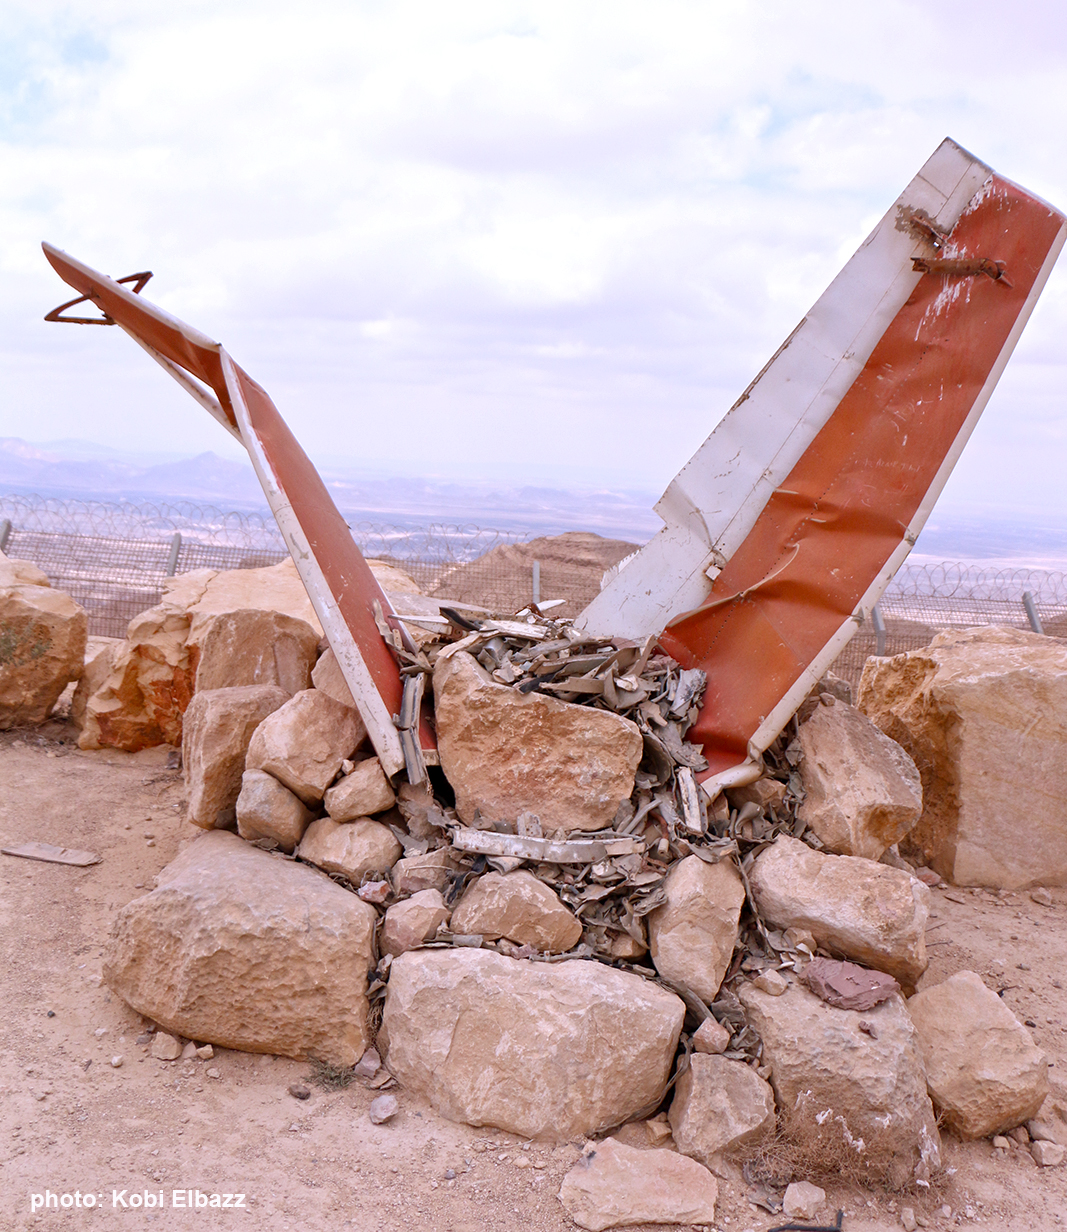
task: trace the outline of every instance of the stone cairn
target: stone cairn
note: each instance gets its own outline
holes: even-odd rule
[[[687,737],[705,682],[647,644],[588,636],[535,610],[504,616],[420,602],[412,584],[391,597],[417,641],[413,651],[389,635],[404,675],[422,677],[436,723],[440,763],[411,781],[390,781],[373,755],[343,677],[284,566],[232,575],[188,575],[88,671],[80,702],[85,743],[140,744],[152,697],[180,732],[190,820],[205,831],[159,874],[156,888],[118,912],[104,963],[107,983],[134,1008],[177,1037],[351,1067],[371,1086],[419,1092],[445,1117],[550,1141],[595,1136],[629,1122],[643,1123],[651,1146],[669,1134],[681,1155],[660,1161],[672,1196],[610,1212],[636,1162],[624,1141],[598,1142],[568,1176],[560,1197],[581,1227],[604,1227],[635,1218],[709,1222],[724,1161],[743,1162],[752,1180],[783,1143],[850,1175],[899,1187],[928,1184],[940,1164],[937,1119],[964,1137],[995,1136],[1035,1117],[1047,1093],[1047,1060],[1005,1004],[971,972],[915,993],[924,969],[928,893],[942,875],[897,853],[913,832],[938,845],[921,774],[901,744],[930,738],[903,713],[901,684],[878,679],[926,654],[925,684],[951,669],[956,642],[868,665],[859,700],[873,714],[895,702],[894,727],[854,709],[846,682],[825,677],[766,756],[764,777],[709,801],[694,778],[707,764]],[[268,617],[255,600],[256,572],[270,576],[269,594],[293,599]],[[1020,633],[1008,639],[1018,655],[1037,643]]]

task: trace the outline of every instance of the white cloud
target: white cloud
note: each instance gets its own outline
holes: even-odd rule
[[[1067,110],[1063,12],[1057,4],[898,0],[867,6],[835,0],[614,0],[455,0],[312,0],[296,9],[270,0],[206,0],[169,8],[125,1],[9,3],[9,31],[0,65],[0,267],[6,287],[0,318],[6,405],[0,408],[0,435],[94,437],[112,444],[226,450],[228,438],[115,331],[57,329],[39,320],[65,293],[38,253],[43,237],[113,274],[156,269],[146,294],[223,342],[268,389],[313,456],[351,455],[442,472],[573,464],[587,457],[594,477],[664,484],[812,302],[941,138],[950,133],[1008,176],[1065,205],[1067,168],[1058,156]],[[1058,270],[989,411],[991,450],[1009,454],[997,483],[1035,489],[1034,464],[1051,484],[1057,450],[1028,445],[1058,422],[1067,367],[1067,274]],[[981,433],[965,454],[953,490],[990,489]]]

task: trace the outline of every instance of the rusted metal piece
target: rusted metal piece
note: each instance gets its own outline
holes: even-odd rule
[[[90,292],[65,303],[50,311],[44,318],[45,322],[112,326],[117,323],[106,314],[98,318],[86,317],[66,317],[61,315],[65,310],[86,302],[97,302],[96,296]],[[151,271],[144,271],[115,280],[119,285],[135,283],[131,291],[138,295],[153,275]]]
[[[708,795],[759,777],[763,753],[872,609],[913,545],[1002,372],[1067,236],[1065,216],[946,140],[828,289],[673,482],[657,506],[665,528],[620,570],[575,622],[581,631],[639,638],[659,634],[658,645],[685,668],[700,668],[708,676],[702,707],[686,738],[701,746],[709,765],[697,774]],[[971,281],[944,276],[952,270],[982,274]],[[916,254],[916,245],[932,246],[940,255]]]
[[[395,613],[367,564],[318,473],[293,436],[265,391],[214,341],[107,277],[46,243],[44,254],[58,274],[130,335],[247,448],[253,466],[386,773],[393,776],[405,766],[404,749],[393,718],[402,708],[403,686],[396,658],[377,629],[375,606],[395,621]],[[436,742],[426,714],[421,715],[418,731],[421,750],[435,750]]]
[[[931,258],[916,256],[911,258],[914,272],[939,274],[951,277],[975,277],[983,275],[1010,288],[1012,284],[1006,276],[1005,263],[985,257],[959,258]]]

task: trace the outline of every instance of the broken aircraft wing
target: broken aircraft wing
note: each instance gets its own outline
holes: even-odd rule
[[[640,638],[663,632],[658,644],[684,666],[707,672],[705,700],[687,739],[702,745],[710,767],[700,775],[707,794],[759,777],[762,755],[874,606],[921,530],[1005,365],[1063,246],[1067,221],[1060,212],[997,174],[947,139],[668,488],[656,508],[666,525],[626,563],[575,623],[587,633]]]
[[[92,301],[105,315],[98,323],[119,325],[246,447],[265,494],[386,773],[392,775],[407,764],[412,781],[419,781],[419,752],[436,748],[432,731],[420,712],[418,701],[407,698],[395,658],[380,633],[378,619],[401,632],[390,605],[317,472],[263,389],[243,371],[220,345],[145,300],[137,293],[151,275],[137,275],[135,292],[45,243],[43,250],[56,272],[83,297],[49,313],[49,319],[94,323],[97,319],[65,318],[57,314],[83,300]],[[407,715],[405,731],[398,731],[393,717]],[[417,728],[419,741],[410,737]]]

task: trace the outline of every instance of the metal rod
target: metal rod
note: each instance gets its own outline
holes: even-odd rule
[[[532,562],[532,604],[539,605],[541,597],[541,580],[540,576],[541,572],[540,562],[536,560]]]
[[[876,645],[875,654],[880,657],[884,656],[886,648],[886,626],[879,606],[875,605],[871,610],[872,622],[875,630],[876,638]]]
[[[1032,632],[1043,635],[1044,632],[1041,620],[1036,608],[1031,592],[1025,591],[1022,595],[1022,600]]]
[[[5,519],[0,520],[0,551],[4,551],[11,533],[12,527],[11,519]]]
[[[181,534],[176,532],[171,539],[170,550],[165,572],[165,576],[172,577],[175,575],[180,551],[182,543],[182,538]]]

